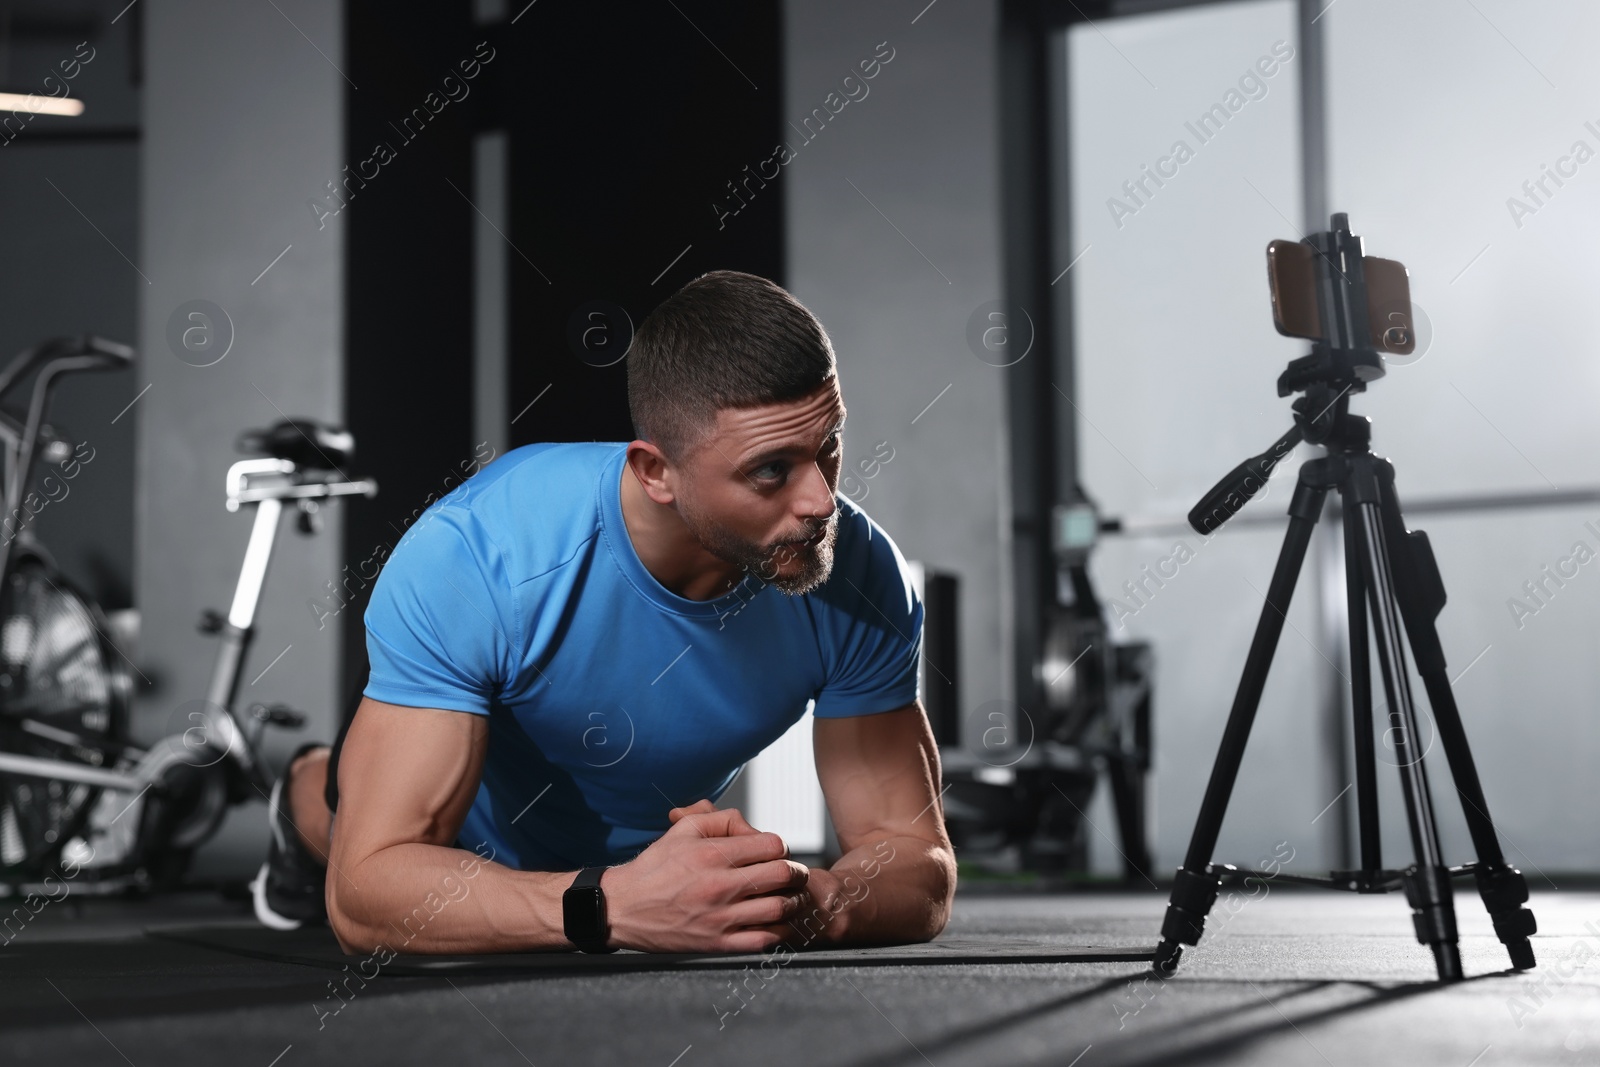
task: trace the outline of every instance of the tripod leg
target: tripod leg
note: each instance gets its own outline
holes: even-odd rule
[[[1218,894],[1220,880],[1212,869],[1211,859],[1293,593],[1327,490],[1312,483],[1323,470],[1321,461],[1312,460],[1303,466],[1289,509],[1290,521],[1241,677],[1185,858],[1177,872],[1162,928],[1162,940],[1156,951],[1153,969],[1160,974],[1174,973],[1181,955],[1181,944],[1198,945],[1206,918]]]
[[[1534,914],[1523,906],[1530,896],[1523,875],[1504,860],[1454,695],[1435,621],[1447,598],[1428,539],[1423,531],[1406,532],[1393,482],[1393,467],[1383,463],[1378,470],[1383,521],[1396,563],[1396,588],[1415,660],[1436,719],[1440,737],[1479,861],[1475,869],[1479,892],[1516,970],[1531,969],[1537,964],[1529,938],[1538,929]]]
[[[1361,866],[1364,871],[1378,871],[1382,866],[1376,782],[1366,598],[1358,513],[1347,501],[1343,511],[1344,554],[1346,575],[1350,674]]]
[[[1414,927],[1419,941],[1429,946],[1435,958],[1438,975],[1442,981],[1460,980],[1462,975],[1449,871],[1443,862],[1422,753],[1416,749],[1416,739],[1420,737],[1401,637],[1401,622],[1372,462],[1370,456],[1354,458],[1351,491],[1359,517],[1362,560],[1371,609],[1371,621],[1389,706],[1416,864],[1405,880],[1406,893],[1413,910]]]

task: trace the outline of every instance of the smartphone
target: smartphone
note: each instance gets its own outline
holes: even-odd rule
[[[1267,245],[1269,286],[1275,327],[1280,334],[1314,340],[1323,339],[1316,289],[1315,249],[1303,242],[1278,238]],[[1377,350],[1396,355],[1410,354],[1415,350],[1416,337],[1410,300],[1408,271],[1401,262],[1365,255],[1362,260],[1366,286],[1370,344]]]
[[[1322,338],[1315,282],[1314,249],[1304,242],[1277,238],[1267,245],[1269,287],[1275,327],[1282,335],[1317,340]]]
[[[1363,264],[1366,283],[1369,329],[1373,346],[1381,352],[1397,355],[1406,355],[1414,352],[1416,345],[1416,332],[1409,292],[1409,278],[1407,268],[1397,261],[1364,255]]]

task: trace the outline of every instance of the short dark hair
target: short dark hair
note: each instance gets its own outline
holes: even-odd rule
[[[714,271],[697,277],[656,307],[638,328],[628,354],[627,380],[630,410],[637,434],[660,448],[671,460],[683,460],[711,431],[719,409],[757,406],[794,400],[816,391],[837,373],[831,341],[815,316],[788,292],[768,279],[733,271]]]

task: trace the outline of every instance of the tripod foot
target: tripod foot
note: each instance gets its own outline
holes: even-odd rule
[[[1506,947],[1515,970],[1535,969],[1536,961],[1529,937],[1537,931],[1537,923],[1533,913],[1525,907],[1529,894],[1522,872],[1504,864],[1481,866],[1476,873],[1481,894],[1499,938]]]
[[[1152,966],[1152,971],[1162,978],[1170,978],[1175,974],[1182,955],[1182,945],[1175,941],[1163,940],[1156,950]]]
[[[1464,976],[1458,945],[1454,942],[1435,942],[1430,945],[1436,962],[1437,972],[1441,982],[1461,981]]]
[[[1508,942],[1506,946],[1511,959],[1512,967],[1518,971],[1534,969],[1537,965],[1534,952],[1530,942],[1526,938],[1519,941]]]

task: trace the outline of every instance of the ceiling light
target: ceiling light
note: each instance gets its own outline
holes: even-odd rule
[[[6,92],[0,92],[0,111],[6,111],[65,116],[76,116],[82,114],[85,104],[80,100],[68,97],[41,96],[36,94],[25,94]]]

